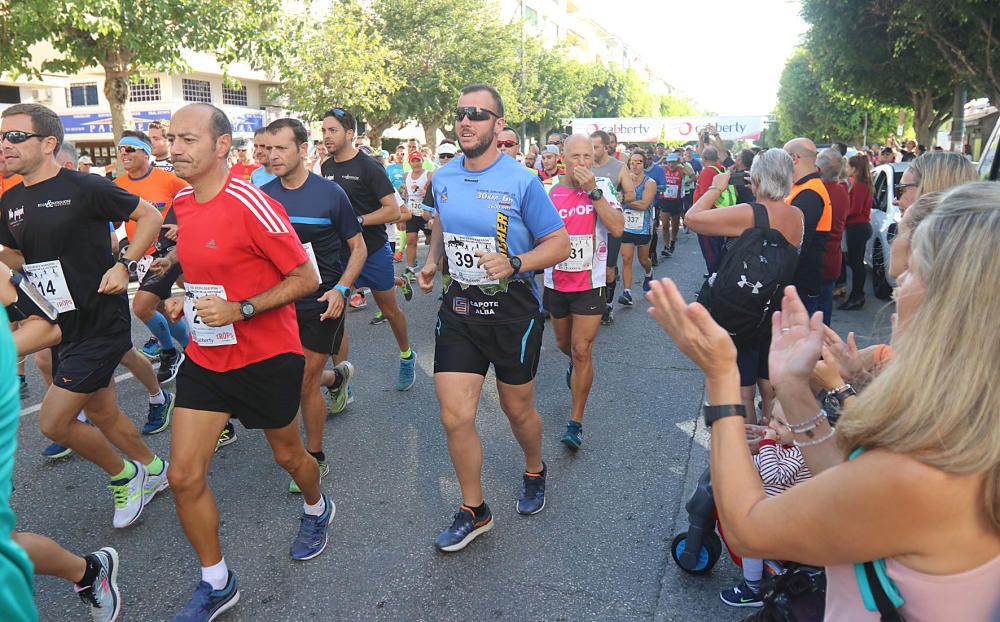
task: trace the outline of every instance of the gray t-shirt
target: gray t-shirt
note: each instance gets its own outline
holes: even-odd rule
[[[604,177],[610,180],[617,189],[620,173],[625,164],[624,162],[609,157],[608,161],[603,165],[599,166],[595,164],[592,167],[592,172],[598,177]]]

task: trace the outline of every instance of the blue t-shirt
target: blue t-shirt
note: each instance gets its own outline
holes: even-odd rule
[[[405,182],[405,171],[403,166],[399,164],[393,163],[386,166],[386,172],[394,188],[398,190]]]
[[[499,253],[512,257],[532,250],[539,239],[564,227],[563,222],[537,175],[507,155],[501,155],[493,165],[481,171],[470,171],[464,167],[464,155],[436,171],[432,179],[432,190],[439,221],[447,239],[449,234],[494,239]],[[453,313],[465,321],[516,322],[536,315],[540,309],[540,301],[531,272],[522,272],[497,285],[469,286],[454,280],[443,298],[442,309]]]
[[[277,179],[275,174],[267,172],[263,166],[254,170],[251,174],[251,178],[250,180],[252,184],[258,187],[262,187],[271,181]]]
[[[262,191],[283,205],[300,241],[312,251],[320,277],[319,295],[335,287],[342,275],[341,252],[347,245],[347,241],[362,232],[346,192],[335,182],[323,178],[310,172],[307,179],[298,189],[287,189],[276,179],[264,185]],[[315,302],[316,294],[310,294],[299,302]]]
[[[657,198],[653,200],[653,205],[658,205],[662,199],[661,195],[664,191],[666,186],[666,178],[664,170],[659,164],[654,164],[644,172],[647,176],[653,179],[657,186]]]

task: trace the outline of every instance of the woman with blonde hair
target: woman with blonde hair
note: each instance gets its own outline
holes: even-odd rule
[[[894,194],[896,204],[903,212],[923,194],[948,190],[959,185],[977,180],[977,173],[973,164],[957,153],[937,151],[926,153],[913,160],[908,168],[903,172]]]
[[[727,334],[698,303],[687,305],[670,279],[652,283],[653,316],[706,375],[706,419],[712,424],[711,475],[719,517],[731,548],[740,555],[797,561],[827,567],[826,622],[880,620],[870,595],[858,583],[866,575],[860,564],[875,562],[874,573],[889,580],[882,585],[900,614],[910,622],[938,620],[991,621],[1000,601],[1000,392],[1000,337],[983,329],[983,319],[1000,315],[1000,298],[993,290],[1000,277],[1000,185],[983,182],[963,185],[942,196],[939,205],[915,230],[908,270],[900,277],[893,339],[894,357],[870,387],[848,405],[834,431],[807,384],[824,343],[821,313],[809,318],[793,287],[787,288],[781,311],[774,314],[770,359],[772,380],[787,421],[814,477],[779,496],[767,497],[749,455],[742,418],[734,347]],[[818,452],[834,453],[839,460],[817,461]]]

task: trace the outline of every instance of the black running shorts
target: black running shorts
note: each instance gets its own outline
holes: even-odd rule
[[[292,422],[299,408],[304,368],[304,356],[293,353],[285,353],[244,367],[223,372],[213,371],[200,366],[187,357],[182,364],[176,380],[176,407],[197,410],[225,413],[240,420],[245,427],[253,429],[272,429],[283,428]]]
[[[522,385],[532,381],[536,375],[542,340],[543,320],[540,314],[529,319],[511,323],[472,323],[459,321],[455,315],[446,311],[439,311],[436,331],[434,373],[455,372],[474,373],[485,376],[490,365],[493,365],[497,379],[505,384]]]
[[[174,263],[161,278],[150,272],[145,275],[138,290],[152,293],[157,296],[160,300],[165,300],[171,297],[171,290],[176,281],[182,276],[182,266],[178,263]]]
[[[344,310],[338,318],[320,320],[320,315],[328,308],[325,303],[312,304],[299,301],[295,304],[300,339],[303,347],[317,353],[330,354],[337,352],[340,348],[344,332],[344,320],[348,306],[346,300]]]
[[[117,333],[90,337],[77,342],[65,342],[52,348],[53,385],[75,393],[90,394],[107,387],[110,383],[117,367],[123,357],[132,347],[130,330]]]
[[[431,229],[425,218],[421,216],[413,216],[411,219],[405,222],[406,232],[409,233],[417,233],[424,231],[430,234]]]
[[[606,308],[606,288],[602,287],[578,292],[564,292],[546,287],[543,293],[543,305],[552,317],[559,319],[566,317],[571,314],[576,315],[602,315]]]

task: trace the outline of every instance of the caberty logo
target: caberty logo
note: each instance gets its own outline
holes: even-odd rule
[[[57,201],[49,200],[39,204],[36,206],[40,208],[44,208],[65,207],[71,205],[71,200],[63,200]]]

